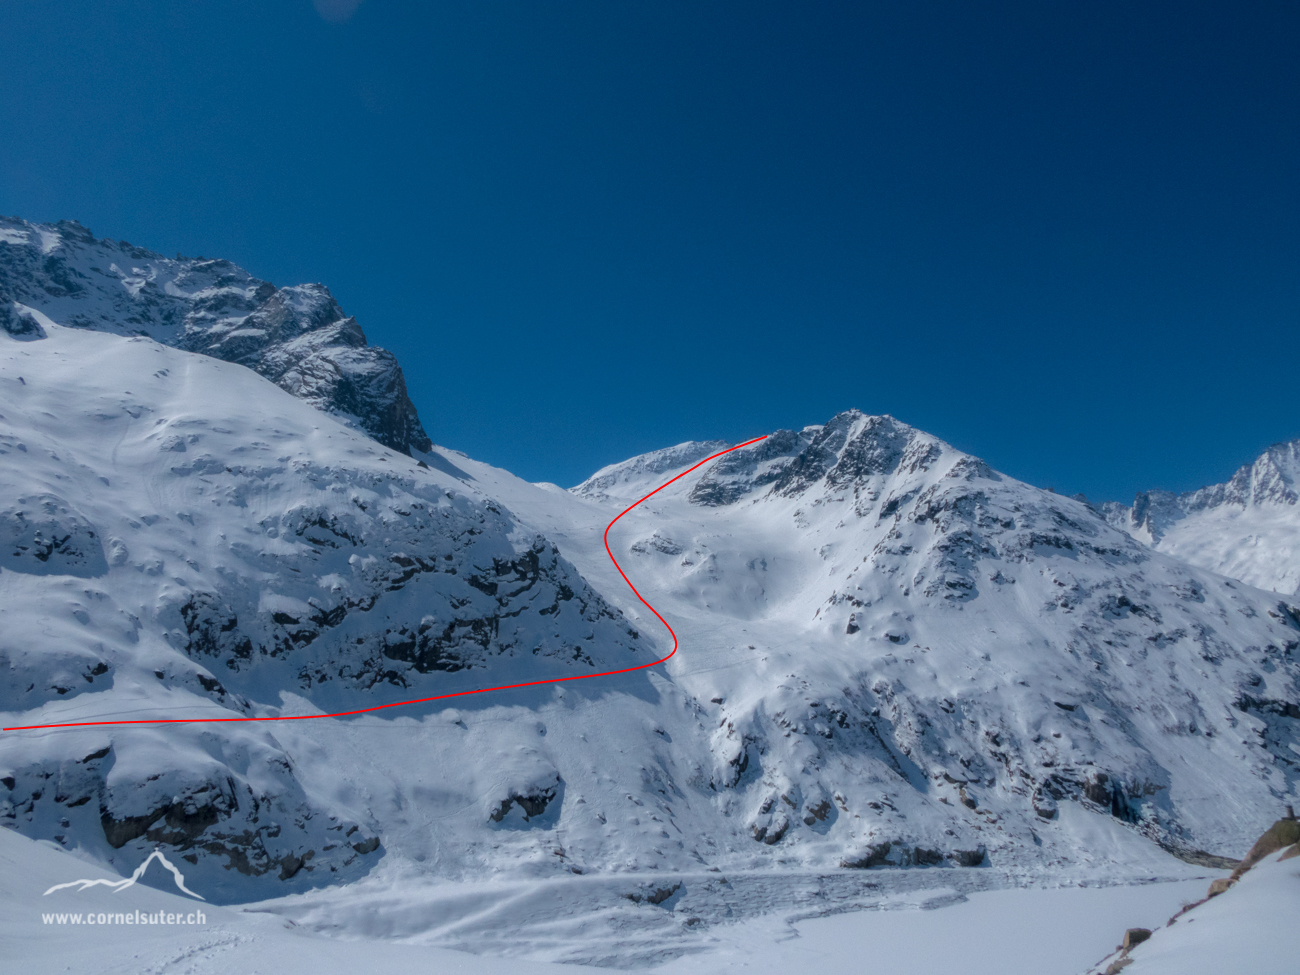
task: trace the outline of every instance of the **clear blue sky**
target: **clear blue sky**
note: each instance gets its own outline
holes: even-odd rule
[[[38,220],[77,218],[97,233],[169,253],[226,257],[278,284],[324,281],[375,343],[395,350],[432,438],[529,478],[571,485],[605,463],[686,439],[739,438],[823,421],[845,407],[891,413],[1036,484],[1123,500],[1144,487],[1187,489],[1223,479],[1273,441],[1300,437],[1295,376],[1300,330],[1300,3],[1288,2],[844,2],[741,0],[420,0],[317,0],[178,2],[0,2],[0,212]]]

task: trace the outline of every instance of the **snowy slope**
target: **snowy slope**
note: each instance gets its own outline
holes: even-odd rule
[[[1296,484],[1300,474],[1300,440],[1273,445],[1252,464],[1241,468],[1230,481],[1179,495],[1157,490],[1140,493],[1131,507],[1109,502],[1102,508],[1109,522],[1157,550],[1255,586],[1292,596],[1300,592],[1300,499]]]
[[[294,395],[357,426],[378,441],[402,453],[428,449],[430,443],[406,390],[402,372],[391,352],[369,346],[355,318],[346,317],[323,284],[278,288],[223,260],[181,258],[170,259],[122,241],[100,240],[75,221],[36,225],[13,217],[0,220],[0,327],[25,327],[7,306],[13,301],[37,310],[63,325],[139,336],[251,367]]]
[[[620,522],[612,544],[679,629],[684,646],[661,675],[640,674],[342,721],[33,733],[4,739],[15,825],[119,858],[160,839],[197,858],[200,880],[228,899],[284,878],[290,888],[357,875],[373,854],[396,855],[392,869],[466,878],[501,869],[531,873],[685,869],[994,863],[1027,871],[1047,862],[1124,861],[1056,811],[1070,801],[1175,848],[1231,853],[1231,836],[1249,834],[1293,788],[1293,706],[1295,621],[1279,600],[1150,553],[1076,503],[1018,484],[897,421],[846,413],[822,428],[776,435],[680,482]],[[44,321],[45,339],[10,342],[3,361],[10,533],[16,543],[3,570],[9,724],[101,718],[340,709],[636,663],[667,652],[604,557],[599,536],[610,516],[708,447],[633,462],[598,492],[530,485],[449,451],[429,453],[427,468],[362,438],[244,369],[142,340],[68,329]],[[608,593],[647,629],[636,637],[595,591]],[[273,826],[263,827],[261,804],[278,804]]]
[[[1300,908],[1300,858],[1282,859],[1288,851],[1277,852],[1251,869],[1229,890],[1205,902],[1165,925],[1152,925],[1152,937],[1132,949],[1123,975],[1222,975],[1228,971],[1256,975],[1293,975],[1300,957],[1300,931],[1295,924],[1296,911]],[[1098,975],[1104,968],[1089,969],[1089,975]]]
[[[513,957],[496,958],[450,950],[390,930],[387,937],[360,939],[322,936],[273,914],[226,909],[181,896],[161,866],[149,867],[162,890],[139,884],[116,893],[101,887],[44,892],[74,878],[117,880],[116,876],[60,850],[0,829],[0,868],[9,880],[0,889],[0,938],[8,967],[32,975],[87,971],[131,974],[180,970],[192,975],[274,972],[278,975],[350,975],[355,972],[541,975],[573,970]],[[894,975],[922,975],[953,966],[973,975],[1074,975],[1109,947],[1111,933],[1133,923],[1156,925],[1205,888],[1204,880],[1127,887],[1008,890],[963,896],[942,888],[882,897],[866,911],[811,918],[788,913],[696,929],[695,951],[653,968],[664,975],[804,968],[853,971],[864,956]],[[136,914],[157,923],[164,913],[197,923],[101,924],[99,916]],[[498,896],[510,921],[527,921],[527,898]],[[460,886],[461,899],[483,902],[493,896],[487,884]],[[671,911],[651,904],[644,911],[669,916]]]
[[[63,328],[46,320],[43,339],[18,341],[0,332],[0,530],[6,544],[0,564],[0,708],[5,725],[163,717],[238,716],[354,708],[474,687],[627,666],[648,660],[636,637],[543,538],[521,527],[493,501],[446,473],[380,446],[239,366],[136,338]],[[300,887],[356,874],[380,856],[375,816],[326,763],[310,777],[277,739],[274,725],[165,725],[9,734],[0,737],[1,817],[30,835],[84,846],[117,863],[163,841],[197,863],[197,879],[229,899],[260,879]],[[557,787],[555,773],[531,768],[484,802],[505,803],[521,788],[543,807]]]
[[[431,971],[460,975],[554,975],[560,969],[514,959],[497,961],[424,945],[351,943],[306,936],[278,917],[230,910],[180,895],[161,866],[152,866],[146,877],[162,889],[139,884],[117,892],[101,887],[46,892],[49,888],[78,878],[117,880],[117,876],[95,864],[0,829],[0,867],[7,881],[0,888],[0,935],[6,970],[41,975],[71,971],[118,975],[178,971],[196,975],[272,972],[282,975],[339,975],[378,970],[390,975],[423,975]],[[153,921],[145,924],[124,924],[127,915]]]

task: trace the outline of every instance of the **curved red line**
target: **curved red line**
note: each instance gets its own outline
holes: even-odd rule
[[[606,551],[618,572],[637,597],[667,629],[673,640],[673,650],[664,657],[643,665],[593,674],[576,675],[456,692],[331,714],[288,716],[155,719],[80,722],[7,727],[2,731],[35,730],[105,726],[180,723],[290,721],[351,716],[397,707],[498,691],[629,673],[656,666],[672,657],[678,650],[677,634],[660,614],[640,593],[628,578],[614,557],[608,542],[608,533],[617,521],[640,504],[681,478],[718,457],[766,439],[765,435],[723,450],[702,460],[658,487],[619,513],[607,526],[604,533]]]

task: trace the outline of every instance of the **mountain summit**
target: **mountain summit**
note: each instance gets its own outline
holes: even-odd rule
[[[14,302],[61,324],[124,335],[141,335],[171,346],[248,366],[294,395],[331,414],[342,417],[384,445],[405,454],[428,450],[431,444],[407,392],[401,368],[391,352],[370,346],[356,319],[345,315],[324,284],[277,288],[225,260],[179,257],[170,259],[123,241],[100,240],[75,220],[36,225],[14,217],[0,220],[0,260],[0,307]],[[30,314],[9,308],[2,326],[12,333],[39,327]]]

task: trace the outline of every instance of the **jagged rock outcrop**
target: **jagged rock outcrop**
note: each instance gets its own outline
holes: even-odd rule
[[[0,323],[10,334],[35,337],[40,325],[15,311],[12,302],[40,311],[58,324],[130,335],[144,335],[163,343],[250,367],[321,410],[349,419],[369,436],[398,452],[429,451],[431,444],[407,392],[401,368],[391,352],[370,346],[355,319],[345,315],[324,284],[277,288],[225,260],[168,258],[122,241],[100,240],[75,221],[36,225],[13,217],[0,219]]]
[[[667,654],[673,642],[609,564],[601,533],[615,513],[726,445],[689,443],[610,466],[570,493],[532,484],[437,447],[415,462],[360,436],[418,452],[423,442],[394,372],[320,286],[273,289],[224,262],[165,260],[76,227],[0,226],[9,316],[0,332],[0,527],[9,546],[0,562],[0,705],[13,725],[134,714],[288,718],[278,725],[190,725],[163,736],[121,727],[86,750],[75,735],[0,739],[0,816],[29,835],[84,844],[106,858],[136,856],[156,841],[193,860],[197,878],[234,900],[356,876],[385,851],[409,868],[470,877],[488,870],[564,871],[852,866],[1033,868],[1080,858],[1081,817],[1125,843],[1208,862],[1300,782],[1300,608],[1140,544],[1085,503],[1027,486],[897,419],[848,411],[802,431],[781,431],[681,480],[621,520],[609,540],[622,565],[681,636],[679,653],[653,672],[636,669]]]

